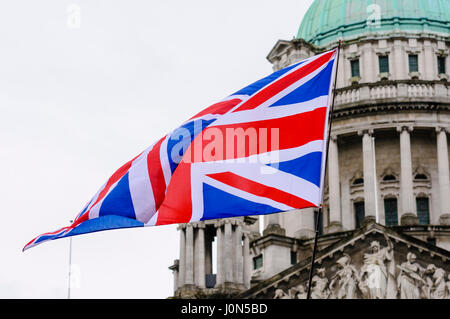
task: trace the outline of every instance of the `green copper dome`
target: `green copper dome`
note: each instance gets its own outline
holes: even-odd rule
[[[450,35],[450,0],[315,0],[308,10],[303,19],[296,38],[301,38],[318,46],[322,46],[339,39],[348,39],[357,38],[368,33],[375,33],[388,34],[396,31],[418,33],[434,33]]]

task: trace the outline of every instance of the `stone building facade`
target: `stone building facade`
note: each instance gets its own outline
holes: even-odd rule
[[[450,91],[450,0],[369,1],[355,0],[315,0],[304,17],[296,39],[278,41],[267,57],[276,71],[297,61],[334,48],[341,42],[329,150],[323,214],[320,227],[319,252],[313,286],[315,298],[450,298],[450,179],[449,175]],[[174,297],[190,297],[303,298],[309,266],[317,211],[312,209],[268,215],[264,219],[254,216],[180,225],[180,257],[170,269],[174,272]],[[211,249],[213,241],[217,247],[216,274],[212,272],[213,256]],[[258,232],[260,221],[265,231]]]

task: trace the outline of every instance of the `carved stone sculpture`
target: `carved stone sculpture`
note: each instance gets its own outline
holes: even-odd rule
[[[297,299],[307,299],[307,292],[304,286],[300,284],[300,285],[297,286]]]
[[[273,298],[274,299],[291,299],[289,295],[285,293],[282,289],[277,289],[275,292],[275,294]]]
[[[437,268],[434,264],[429,264],[423,274],[423,278],[425,282],[425,284],[421,285],[422,298],[427,299],[431,299],[431,292],[433,288],[434,284],[434,280],[433,277],[435,272]]]
[[[420,289],[421,285],[427,285],[426,281],[420,276],[426,271],[416,262],[416,256],[412,253],[407,253],[407,261],[397,266],[400,270],[397,281],[401,299],[420,299]]]
[[[296,287],[291,287],[293,288],[288,289],[288,295],[290,299],[297,299],[297,297],[298,291]]]
[[[444,299],[446,298],[448,293],[447,290],[447,285],[445,279],[445,272],[443,269],[439,268],[434,271],[433,277],[434,281],[433,288],[430,295],[432,299]]]
[[[323,268],[319,268],[318,270],[317,268],[317,273],[312,279],[311,298],[314,299],[328,299],[330,292],[328,288],[328,280],[325,275],[325,269]]]
[[[356,291],[359,279],[358,273],[355,267],[349,263],[351,260],[349,255],[345,254],[337,262],[339,269],[336,273],[331,279],[330,286],[330,290],[333,291],[335,290],[335,284],[337,281],[338,288],[337,292],[333,295],[338,299],[355,299],[356,295]]]
[[[381,248],[379,241],[373,241],[370,246],[371,251],[364,254],[364,263],[361,269],[361,280],[359,284],[359,287],[365,298],[372,299],[383,299],[387,298],[389,299],[396,298],[397,292],[395,285],[395,267],[393,255],[393,246],[391,241],[385,236],[388,246]]]
[[[371,241],[370,250],[363,255],[363,263],[359,271],[352,263],[351,256],[345,253],[336,261],[337,269],[332,277],[326,278],[326,268],[318,268],[311,282],[311,299],[355,299],[359,298],[376,299],[392,298],[409,299],[450,299],[450,277],[445,270],[430,263],[425,269],[416,260],[416,255],[411,252],[407,253],[406,261],[397,266],[394,260],[393,245],[385,233],[387,247],[382,247],[379,241]],[[274,299],[307,299],[308,282],[291,287],[286,290],[276,289]],[[332,267],[333,272],[336,267]]]

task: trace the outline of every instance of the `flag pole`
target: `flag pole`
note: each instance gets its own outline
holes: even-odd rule
[[[72,250],[72,237],[69,237],[69,264],[68,281],[68,292],[67,299],[70,299],[71,287],[71,268]],[[73,223],[72,219],[70,222],[71,223]]]
[[[308,286],[307,295],[307,299],[311,299],[311,291],[312,281],[314,270],[315,257],[317,249],[317,245],[319,230],[320,219],[322,214],[323,205],[323,201],[324,185],[322,185],[322,198],[321,196],[322,202],[319,208],[316,219],[316,225],[314,243],[310,270]],[[341,39],[338,44],[337,51],[337,55],[335,72],[333,92],[333,99],[329,113],[328,120],[328,128],[326,152],[325,157],[324,170],[324,173],[327,167],[328,158],[329,140],[330,142],[331,124],[332,114],[334,106],[336,87],[338,66],[340,53],[341,43]]]

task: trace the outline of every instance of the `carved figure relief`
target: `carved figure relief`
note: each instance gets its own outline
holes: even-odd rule
[[[423,276],[425,283],[421,285],[421,297],[426,299],[430,299],[431,297],[431,292],[433,288],[434,282],[433,275],[437,268],[434,264],[429,264],[423,274]]]
[[[361,297],[371,299],[391,299],[395,298],[406,299],[450,299],[450,273],[447,277],[445,270],[430,263],[425,269],[416,261],[417,257],[414,253],[410,252],[406,255],[406,260],[399,265],[395,266],[393,244],[385,234],[387,246],[383,248],[379,241],[371,242],[369,251],[363,255],[363,264],[359,272],[351,262],[351,257],[345,253],[336,262],[336,271],[328,280],[325,268],[318,268],[312,279],[311,299],[355,299]],[[285,293],[281,288],[275,291],[274,299],[307,299],[307,284],[300,284],[289,289]]]
[[[317,270],[317,274],[312,278],[311,291],[311,298],[314,299],[328,299],[330,292],[328,288],[328,280],[325,275],[325,268],[320,268],[318,269]]]
[[[297,295],[297,299],[307,299],[307,292],[305,288],[305,286],[300,284],[300,285],[297,286],[297,291],[298,291]]]
[[[431,299],[445,299],[450,296],[449,290],[448,292],[447,290],[447,286],[450,282],[446,284],[445,277],[445,271],[441,268],[437,268],[433,274],[434,284],[430,294]]]
[[[384,299],[386,298],[391,299],[396,297],[397,292],[395,288],[395,267],[393,255],[393,246],[391,241],[385,236],[388,246],[382,248],[378,241],[373,241],[370,246],[370,252],[364,254],[364,264],[361,269],[361,280],[359,284],[359,287],[364,297],[368,299]]]
[[[420,299],[420,288],[422,285],[426,287],[428,283],[421,277],[425,271],[416,261],[416,256],[412,253],[407,253],[407,261],[397,266],[400,271],[398,276],[397,283],[400,294],[400,299]],[[428,290],[427,288],[424,289]]]
[[[333,296],[337,299],[355,299],[356,295],[356,291],[359,280],[359,274],[354,266],[350,264],[351,259],[349,255],[345,254],[337,262],[339,269],[336,273],[331,279],[330,286],[330,290],[333,291]],[[334,293],[336,282],[338,287],[337,292],[338,293]]]
[[[291,299],[289,295],[285,293],[282,289],[277,289],[275,292],[275,294],[273,298],[274,299]]]

